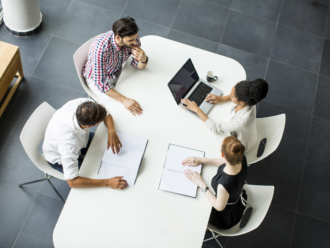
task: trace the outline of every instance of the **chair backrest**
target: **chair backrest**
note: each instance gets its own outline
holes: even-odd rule
[[[78,76],[82,85],[82,86],[89,96],[91,96],[96,102],[101,103],[101,101],[94,92],[91,91],[87,84],[85,79],[82,75],[82,71],[85,64],[87,60],[90,46],[95,37],[94,37],[79,47],[78,49],[73,56],[74,62]]]
[[[257,228],[261,224],[265,217],[267,213],[271,203],[273,197],[274,191],[274,186],[269,186],[249,185],[245,185],[244,188],[248,196],[248,207],[252,207],[252,212],[249,220],[246,225],[242,228],[239,227],[239,223],[230,229],[224,230],[219,229],[209,223],[208,228],[217,233],[223,236],[236,236],[244,234],[249,232]]]
[[[39,145],[43,139],[45,134],[46,129],[49,122],[56,110],[52,107],[46,102],[44,102],[34,111],[24,126],[20,136],[20,139],[24,149],[28,156],[35,165],[42,171],[52,176],[60,179],[65,180],[63,174],[56,170],[51,167],[44,158],[43,155],[40,155],[37,150]]]
[[[281,141],[284,132],[286,117],[284,113],[279,115],[270,117],[262,118],[256,118],[257,124],[257,140],[258,142],[256,146],[245,155],[247,159],[248,164],[255,163],[263,159],[268,156],[276,150]],[[257,157],[257,154],[260,141],[265,138],[267,139],[265,148],[263,154],[259,157]]]

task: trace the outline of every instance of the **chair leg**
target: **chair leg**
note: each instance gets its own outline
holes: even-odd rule
[[[63,202],[64,204],[65,202],[65,201],[60,194],[56,189],[54,185],[53,185],[49,179],[48,177],[48,180],[47,180],[50,185],[53,189]]]
[[[46,176],[45,178],[38,180],[33,181],[21,184],[17,185],[20,187],[24,185],[31,184],[38,182],[45,181],[43,180],[48,180],[48,179]]]
[[[211,234],[212,232],[212,237],[203,241],[204,242],[214,239],[215,239],[217,243],[218,243],[221,248],[223,248],[221,244],[217,239],[217,237],[221,236],[222,235],[218,235],[216,236],[214,232],[210,229]]]

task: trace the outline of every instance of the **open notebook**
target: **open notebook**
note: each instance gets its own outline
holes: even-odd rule
[[[197,186],[188,179],[184,174],[184,170],[189,169],[193,171],[197,171],[199,174],[201,173],[202,165],[194,167],[189,166],[182,166],[182,161],[189,157],[204,157],[204,152],[183,147],[171,144],[170,143],[168,150],[161,179],[159,186],[160,190],[166,191],[183,195],[193,197],[195,198],[197,193]]]
[[[100,169],[98,175],[98,179],[106,179],[119,176],[124,176],[124,178],[127,182],[129,187],[133,187],[135,183],[144,154],[148,141],[147,139],[135,136],[117,131],[117,134],[122,144],[122,148],[118,154],[113,154],[110,147],[109,150],[105,150]]]

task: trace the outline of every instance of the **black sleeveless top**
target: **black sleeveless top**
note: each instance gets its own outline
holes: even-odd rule
[[[242,203],[240,199],[239,200],[247,175],[247,161],[245,156],[243,156],[242,164],[242,168],[240,172],[236,175],[229,175],[224,172],[225,164],[219,166],[217,173],[213,178],[211,184],[217,195],[217,190],[219,183],[223,186],[229,194],[229,198],[228,203],[238,203],[231,205],[227,205],[223,211],[218,211],[212,207],[209,223],[221,229],[228,229],[236,225],[241,219],[243,215],[244,211],[246,207]],[[247,201],[247,195],[243,189],[243,196]]]

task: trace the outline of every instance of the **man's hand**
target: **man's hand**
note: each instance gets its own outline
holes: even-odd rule
[[[187,107],[183,106],[182,107],[190,110],[196,113],[197,113],[197,112],[199,109],[198,105],[193,101],[190,101],[190,100],[186,98],[187,99],[181,99],[181,103],[185,104],[186,106]]]
[[[119,153],[120,149],[122,146],[122,145],[117,134],[115,130],[114,130],[110,132],[109,131],[108,136],[107,149],[109,149],[111,147],[113,154]]]
[[[217,96],[213,94],[208,94],[205,101],[209,102],[210,103],[214,104],[222,102],[228,101],[228,97],[218,96]]]
[[[126,180],[122,179],[124,177],[122,176],[118,176],[120,177],[116,177],[108,179],[107,178],[107,182],[106,186],[114,189],[123,189],[127,187],[128,185]]]
[[[146,62],[146,58],[147,59],[144,51],[138,46],[134,47],[132,49],[132,55],[134,59],[140,62]]]
[[[139,103],[132,99],[126,98],[125,99],[123,102],[124,107],[130,111],[135,117],[136,113],[137,115],[141,115],[143,110],[142,109],[139,104]]]

